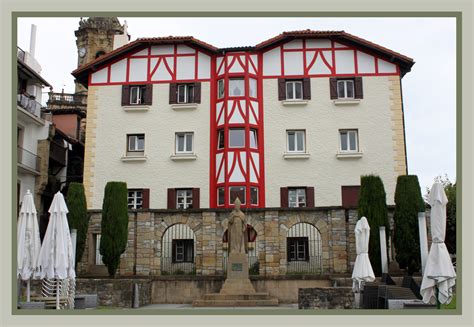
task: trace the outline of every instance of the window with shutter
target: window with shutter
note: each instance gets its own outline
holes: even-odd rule
[[[176,104],[177,102],[177,84],[175,83],[170,83],[169,94],[169,104]]]
[[[280,190],[280,207],[283,208],[288,208],[288,188],[286,187],[281,187]]]
[[[345,208],[356,208],[358,205],[360,190],[360,186],[341,186],[341,194],[342,206]]]

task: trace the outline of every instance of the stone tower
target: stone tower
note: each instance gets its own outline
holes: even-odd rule
[[[121,25],[117,17],[91,17],[87,19],[81,19],[79,23],[79,28],[75,31],[77,50],[78,48],[78,67],[79,67],[114,49],[114,39],[116,35],[122,35],[126,33],[126,29],[125,25]],[[78,93],[86,92],[86,89],[80,84],[76,83],[75,91]]]

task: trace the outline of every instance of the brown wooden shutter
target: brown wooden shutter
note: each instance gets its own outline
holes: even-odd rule
[[[195,84],[194,82],[194,102],[197,103],[201,103],[201,84],[200,82],[196,82]]]
[[[312,208],[315,206],[315,200],[314,187],[307,187],[306,190],[306,198],[307,196],[306,202],[306,206]]]
[[[176,241],[178,240],[174,239],[172,241],[172,263],[175,263],[176,261]]]
[[[200,189],[198,188],[193,188],[192,190],[193,204],[192,208],[199,209],[200,207]]]
[[[148,105],[152,105],[153,91],[153,84],[147,84],[145,88],[145,95],[144,104]]]
[[[169,104],[176,104],[177,102],[177,84],[175,83],[170,83]]]
[[[354,81],[355,81],[354,85],[355,97],[357,99],[362,99],[363,97],[363,88],[362,77],[355,77]]]
[[[306,100],[310,100],[311,98],[311,89],[310,78],[304,78],[303,81],[303,99]]]
[[[143,189],[142,192],[142,208],[145,209],[149,209],[149,189]]]
[[[281,187],[280,189],[280,193],[281,205],[280,203],[281,208],[288,208],[288,187]]]
[[[279,80],[278,78],[278,97],[279,101],[286,100],[286,86],[285,79],[280,78]]]
[[[330,85],[330,98],[332,99],[336,99],[338,98],[337,89],[337,79],[335,78],[331,78],[329,79]]]
[[[359,196],[360,192],[360,186],[341,186],[342,207],[347,208],[353,208],[358,207]]]
[[[130,104],[130,85],[123,85],[122,88],[122,106],[125,106]]]
[[[167,198],[168,209],[176,209],[176,192],[174,188],[169,188],[168,191],[168,200]]]

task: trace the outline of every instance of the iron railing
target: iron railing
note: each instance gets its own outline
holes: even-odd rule
[[[51,105],[59,104],[76,105],[87,105],[87,95],[85,94],[60,93],[59,93],[50,93],[49,95],[49,99],[48,103]]]
[[[321,235],[317,228],[310,224],[306,223],[297,223],[288,230],[287,237],[296,238],[300,238],[302,242],[306,242],[304,251],[308,251],[303,256],[290,258],[290,251],[287,249],[287,274],[322,274],[322,248]],[[289,246],[287,241],[287,247]]]
[[[193,231],[187,225],[181,224],[175,224],[168,228],[163,235],[161,249],[161,271],[162,275],[194,275],[196,272],[195,266],[196,250],[196,237]],[[192,250],[190,246],[181,247],[177,250],[178,243],[185,240],[188,245],[192,240]]]
[[[23,165],[38,172],[39,172],[40,161],[40,157],[33,153],[19,146],[17,148],[17,161],[18,163]]]
[[[18,94],[17,97],[17,102],[18,106],[19,106],[27,111],[32,114],[39,118],[41,118],[41,104],[35,100],[28,96],[24,94]]]

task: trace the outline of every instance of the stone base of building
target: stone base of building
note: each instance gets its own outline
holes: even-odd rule
[[[206,294],[203,299],[193,301],[193,307],[244,307],[267,306],[279,306],[279,301],[275,298],[271,298],[268,293],[239,294],[225,294],[220,293],[216,294]]]

